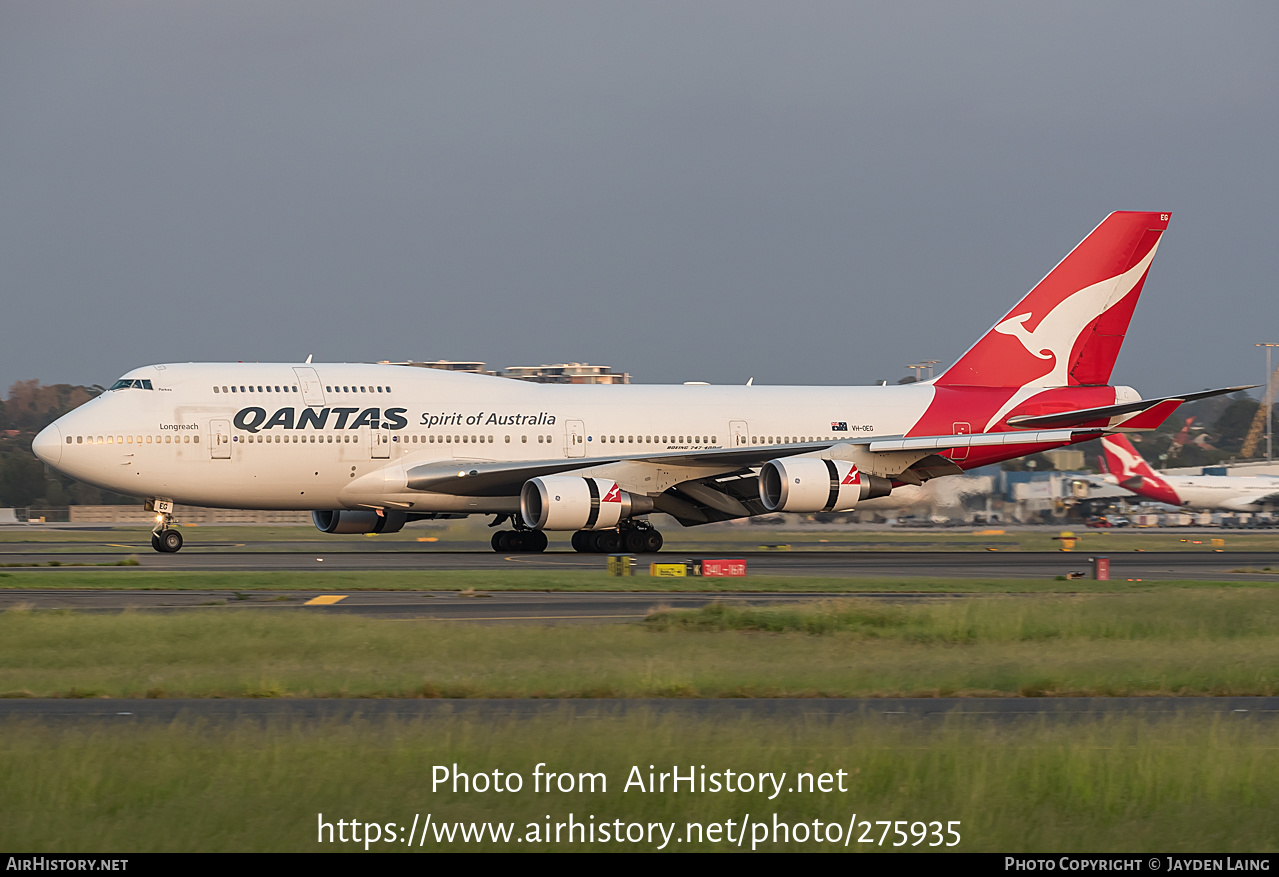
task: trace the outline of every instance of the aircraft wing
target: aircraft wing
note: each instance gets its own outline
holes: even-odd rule
[[[962,470],[945,458],[931,452],[952,448],[1031,444],[1068,444],[1101,436],[1101,430],[1058,429],[965,435],[868,437],[850,441],[757,445],[746,447],[612,455],[588,458],[563,458],[531,461],[491,462],[458,460],[427,463],[407,468],[407,489],[461,496],[489,497],[518,495],[523,484],[531,478],[622,465],[645,467],[673,472],[672,476],[661,480],[672,485],[700,479],[712,490],[723,491],[719,478],[739,478],[774,458],[817,453],[844,446],[887,457],[900,456],[901,483],[917,484],[937,475],[956,474]]]
[[[1123,431],[1149,430],[1157,428],[1177,407],[1185,402],[1255,388],[1251,385],[1210,390],[1116,405],[1039,415],[1023,415],[1011,417],[1007,421],[1008,425],[1017,429],[1030,428],[1055,428],[1088,425],[1096,428]],[[1125,418],[1117,423],[1114,418]]]
[[[518,494],[524,482],[532,478],[621,463],[646,463],[658,466],[707,468],[720,470],[725,474],[762,465],[773,458],[825,450],[842,442],[816,442],[778,445],[757,445],[743,448],[711,449],[703,451],[674,451],[652,454],[623,454],[586,458],[562,458],[536,461],[488,462],[458,460],[413,466],[407,471],[409,489],[466,496],[508,496]]]
[[[1279,489],[1275,492],[1262,496],[1248,499],[1246,502],[1239,504],[1238,508],[1241,510],[1248,508],[1259,508],[1279,505]]]

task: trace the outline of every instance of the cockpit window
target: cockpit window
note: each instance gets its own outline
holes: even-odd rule
[[[153,388],[151,380],[147,379],[119,379],[108,390],[115,390],[129,388],[152,390]]]

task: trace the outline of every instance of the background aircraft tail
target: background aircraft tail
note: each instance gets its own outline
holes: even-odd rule
[[[1119,434],[1101,438],[1105,466],[1116,478],[1120,486],[1146,498],[1172,505],[1180,505],[1181,501],[1173,488],[1148,465],[1126,436]]]
[[[1126,436],[1121,434],[1107,436],[1101,439],[1102,454],[1106,470],[1117,478],[1120,483],[1135,477],[1156,476],[1156,474]]]
[[[1170,214],[1154,212],[1116,212],[1109,215],[1040,282],[934,383],[938,386],[1039,387],[1107,385],[1161,235],[1166,228]]]

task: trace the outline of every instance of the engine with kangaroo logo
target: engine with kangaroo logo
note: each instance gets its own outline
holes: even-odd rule
[[[769,512],[829,512],[853,510],[859,500],[876,496],[886,496],[891,490],[891,483],[885,479],[861,473],[855,465],[849,462],[808,457],[792,457],[771,460],[762,467],[759,476],[760,496],[762,504]]]
[[[620,521],[653,510],[653,500],[646,496],[637,496],[622,490],[615,481],[609,479],[568,476],[546,476],[529,480],[522,487],[520,505],[523,522],[528,527],[539,530],[600,530],[616,527]]]

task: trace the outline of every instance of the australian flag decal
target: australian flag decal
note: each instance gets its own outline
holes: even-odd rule
[[[848,431],[847,422],[831,422],[831,431]]]

